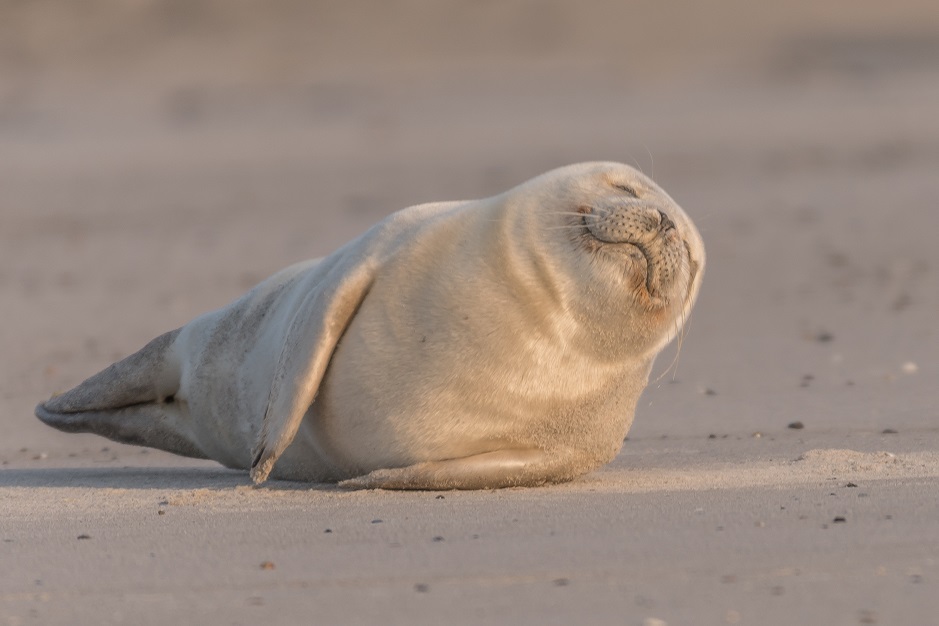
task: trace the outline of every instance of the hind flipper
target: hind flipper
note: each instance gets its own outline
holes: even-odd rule
[[[171,403],[154,403],[138,404],[111,410],[95,410],[66,413],[56,413],[45,408],[48,403],[39,405],[36,409],[36,416],[46,424],[64,432],[75,433],[93,433],[121,443],[150,447],[193,458],[210,458],[182,433],[183,429],[178,419],[179,409]]]
[[[179,388],[179,368],[168,355],[168,350],[179,333],[178,329],[155,338],[139,351],[99,372],[71,390],[53,397],[36,407],[36,416],[48,425],[66,432],[91,432],[122,443],[148,446],[191,457],[206,458],[205,454],[186,436],[180,406],[173,398]]]
[[[175,394],[179,385],[178,367],[174,367],[168,362],[167,351],[179,333],[179,329],[160,335],[137,352],[99,372],[71,390],[54,396],[39,406],[51,413],[73,413],[115,409],[137,404],[161,401]]]

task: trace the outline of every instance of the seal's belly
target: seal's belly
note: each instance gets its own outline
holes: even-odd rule
[[[597,365],[575,358],[530,359],[522,349],[497,350],[473,356],[474,368],[459,359],[472,351],[472,347],[455,346],[445,351],[402,350],[385,362],[373,353],[372,360],[349,357],[366,352],[360,344],[354,351],[348,343],[336,353],[305,424],[318,457],[344,475],[358,475],[378,469],[459,458],[504,449],[577,449],[591,455],[619,447],[632,418],[635,401],[642,387],[623,386],[612,371],[601,377]]]
[[[529,435],[533,430],[530,420],[507,414],[495,415],[486,411],[476,411],[469,407],[430,411],[418,405],[391,407],[384,403],[378,405],[361,402],[336,406],[324,398],[319,411],[312,411],[312,419],[307,420],[315,444],[317,456],[341,473],[353,476],[383,468],[406,466],[421,462],[460,458],[497,450],[530,446]]]

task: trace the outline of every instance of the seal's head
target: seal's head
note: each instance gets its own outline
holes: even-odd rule
[[[680,331],[699,290],[705,262],[704,246],[699,233],[684,211],[651,179],[629,166],[620,163],[600,162],[578,164],[554,170],[523,185],[525,192],[538,198],[530,206],[540,225],[540,236],[546,239],[562,239],[573,253],[567,257],[566,273],[594,296],[580,301],[592,303],[591,315],[606,324],[618,319],[629,326],[632,346],[657,352]]]

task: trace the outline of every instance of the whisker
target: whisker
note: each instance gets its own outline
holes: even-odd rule
[[[651,384],[656,384],[671,371],[673,382],[677,377],[677,371],[680,361],[680,357],[690,321],[690,315],[686,317],[686,314],[690,313],[687,296],[686,298],[674,304],[681,307],[679,313],[678,319],[675,320],[676,328],[676,332],[675,337],[677,342],[675,355],[669,365]],[[681,266],[678,268],[679,276],[679,281],[686,282],[690,293],[694,277],[691,270],[691,262],[690,257],[682,258]]]
[[[644,172],[641,165],[633,154],[631,152],[629,153],[628,153],[630,158],[636,166],[636,169],[638,169],[640,173],[644,174]]]
[[[556,230],[578,230],[584,227],[582,224],[571,224],[569,225],[560,225],[543,227],[542,229],[551,231]]]
[[[652,154],[647,145],[643,143],[643,146],[646,150],[649,156],[650,160],[650,178],[655,179],[654,170],[654,160]]]

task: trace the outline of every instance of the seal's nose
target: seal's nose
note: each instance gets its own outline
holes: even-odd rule
[[[660,216],[660,229],[664,232],[675,229],[676,227],[675,223],[671,220],[665,212],[659,210],[658,212]]]

